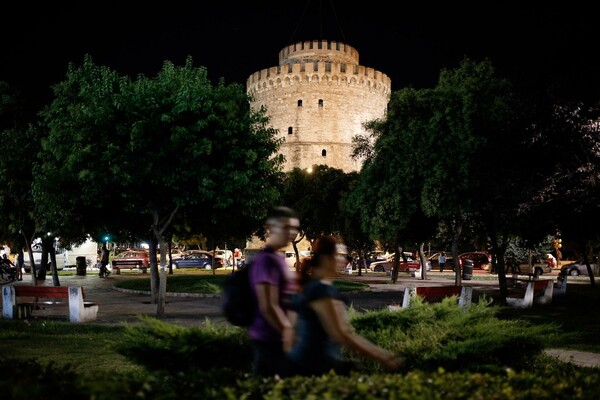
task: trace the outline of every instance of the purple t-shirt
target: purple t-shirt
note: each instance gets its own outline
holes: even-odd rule
[[[279,286],[279,302],[281,307],[285,310],[287,301],[291,295],[295,292],[296,287],[296,283],[293,271],[290,271],[283,256],[272,249],[268,249],[257,254],[253,260],[249,278],[253,293],[256,297],[256,285],[263,283]],[[280,341],[281,337],[280,333],[268,323],[268,322],[257,309],[256,317],[254,321],[248,329],[249,337],[254,340],[267,341]]]

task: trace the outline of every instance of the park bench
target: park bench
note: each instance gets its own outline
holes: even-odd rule
[[[460,307],[467,308],[470,306],[472,299],[472,287],[464,286],[454,286],[447,285],[443,286],[434,286],[412,287],[406,287],[404,291],[402,306],[387,306],[391,310],[398,310],[402,308],[410,307],[411,298],[414,296],[419,296],[429,301],[442,299],[454,296],[458,297],[458,303]]]
[[[30,317],[34,309],[57,306],[64,307],[68,307],[70,322],[77,323],[92,321],[97,319],[98,305],[92,302],[84,301],[85,294],[82,287],[39,286],[13,285],[4,285],[2,288],[3,310],[3,318],[14,319]],[[17,301],[26,297],[29,300]],[[55,299],[67,299],[67,301],[59,300]],[[53,299],[51,300],[41,300],[39,299]]]
[[[112,268],[118,276],[121,269],[141,269],[142,273],[146,273],[147,267],[142,261],[138,260],[112,260]]]
[[[553,280],[542,279],[544,280],[533,280],[521,281],[526,284],[524,292],[521,287],[507,295],[506,301],[508,305],[519,308],[527,308],[533,306],[533,304],[547,304],[551,303],[553,294],[554,286]],[[515,280],[515,284],[520,281]]]

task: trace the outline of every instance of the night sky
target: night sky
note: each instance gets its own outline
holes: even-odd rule
[[[475,59],[489,58],[500,72],[520,84],[533,87],[557,81],[576,92],[600,95],[598,56],[600,33],[597,13],[584,2],[571,1],[553,5],[548,2],[501,1],[453,2],[371,0],[354,2],[325,0],[281,1],[274,2],[202,2],[167,1],[154,8],[147,2],[82,1],[71,5],[62,5],[57,2],[45,2],[41,5],[26,1],[0,4],[0,80],[6,81],[35,108],[51,100],[51,85],[64,79],[68,63],[80,64],[85,54],[90,54],[96,63],[106,65],[123,74],[156,74],[165,59],[181,65],[189,54],[197,66],[206,66],[210,79],[243,83],[255,71],[277,65],[279,51],[288,44],[306,40],[325,39],[342,41],[356,48],[360,56],[360,64],[386,73],[391,79],[394,90],[407,86],[420,88],[434,86],[441,67],[454,68],[465,55]]]

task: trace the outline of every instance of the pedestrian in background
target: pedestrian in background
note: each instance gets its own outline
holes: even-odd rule
[[[16,263],[17,273],[17,279],[18,281],[22,281],[22,272],[24,264],[24,252],[22,248],[18,251]]]
[[[102,246],[101,253],[99,277],[105,277],[109,275],[108,271],[107,266],[109,262],[109,252],[105,243]]]
[[[252,343],[254,354],[253,365],[254,373],[260,376],[282,376],[286,374],[286,359],[284,351],[284,342],[289,346],[293,339],[293,316],[288,309],[290,297],[296,292],[296,276],[287,266],[284,256],[279,251],[290,243],[298,234],[300,222],[295,211],[287,207],[276,207],[268,216],[265,223],[267,237],[265,246],[253,259],[249,274],[250,283],[257,301],[257,311],[255,319],[248,329],[248,333]]]
[[[446,257],[444,252],[441,252],[438,259],[439,263],[440,272],[443,272],[444,270],[445,263],[446,261]]]

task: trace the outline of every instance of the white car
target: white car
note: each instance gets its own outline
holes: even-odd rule
[[[215,256],[216,259],[220,259],[222,261],[222,265],[226,267],[232,266],[231,265],[231,263],[233,259],[233,252],[230,250],[215,250],[214,252]],[[212,253],[213,251],[209,250],[209,253]]]
[[[63,270],[65,266],[65,254],[56,254],[57,270]],[[23,267],[26,273],[31,273],[31,268],[29,254],[28,252],[24,252],[24,262]],[[36,266],[39,269],[41,265],[42,253],[41,251],[34,251],[32,252]],[[48,255],[48,264],[47,271],[51,271],[50,266],[51,261]]]

